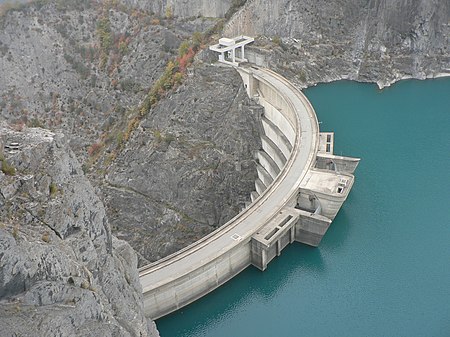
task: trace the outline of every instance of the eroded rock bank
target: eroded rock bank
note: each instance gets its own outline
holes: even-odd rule
[[[0,128],[0,146],[6,150],[1,155],[0,190],[0,324],[2,336],[159,336],[153,323],[144,317],[142,305],[142,292],[137,271],[137,257],[133,250],[125,241],[119,240],[112,235],[103,205],[86,178],[74,154],[67,146],[65,137],[39,128],[14,130],[2,124]]]
[[[261,62],[264,62],[303,87],[323,82],[345,79],[369,82],[376,82],[381,88],[403,78],[416,78],[421,79],[438,76],[443,73],[450,73],[450,53],[448,36],[450,36],[450,2],[443,0],[406,0],[402,1],[380,0],[317,1],[311,0],[294,1],[284,0],[270,1],[266,0],[249,0],[227,24],[224,30],[225,35],[235,35],[242,34],[268,37],[261,40],[259,54]],[[271,48],[270,53],[264,52]]]

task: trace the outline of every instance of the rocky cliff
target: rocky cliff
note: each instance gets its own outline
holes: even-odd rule
[[[6,149],[1,156],[0,189],[0,324],[1,336],[158,336],[153,324],[144,317],[142,305],[142,292],[137,272],[137,259],[135,253],[127,243],[112,236],[107,218],[102,203],[85,177],[73,153],[67,148],[64,136],[37,128],[18,131],[0,125],[1,146]]]
[[[268,40],[261,39],[260,48],[256,51],[260,59],[303,86],[314,84],[318,82],[345,79],[376,82],[382,87],[403,78],[419,78],[434,77],[444,73],[450,73],[450,23],[450,3],[445,0],[356,0],[334,1],[248,0],[244,6],[227,24],[224,30],[225,35],[247,34],[253,36],[267,36]],[[266,48],[272,49],[270,53],[263,53]],[[273,44],[265,43],[271,39]]]
[[[187,78],[183,85],[158,104],[140,124],[119,156],[108,168],[102,187],[104,198],[113,228],[119,237],[131,242],[133,246],[142,256],[142,263],[155,260],[176,251],[202,237],[235,216],[251,198],[249,194],[254,188],[254,182],[257,176],[253,154],[260,148],[258,118],[261,108],[248,99],[239,74],[234,69],[198,64],[193,74]]]
[[[111,219],[114,232],[131,243],[140,254],[141,262],[152,261],[190,243],[222,224],[237,213],[248,199],[256,175],[252,153],[259,148],[257,118],[259,109],[247,99],[239,77],[234,70],[198,65],[183,85],[154,107],[129,136],[128,143],[122,140],[130,122],[151,87],[164,71],[168,60],[177,54],[180,43],[197,31],[207,31],[216,21],[204,18],[172,19],[145,10],[116,4],[78,0],[53,2],[41,1],[14,8],[1,16],[0,45],[0,109],[1,117],[23,133],[3,127],[6,143],[20,143],[20,152],[5,155],[17,170],[16,176],[2,175],[2,225],[2,268],[2,317],[0,324],[7,335],[15,333],[31,335],[31,326],[41,324],[36,335],[84,335],[88,332],[103,336],[151,335],[157,332],[142,317],[135,255],[127,244],[111,236],[107,217]],[[88,172],[106,206],[106,210],[82,174]],[[75,161],[75,157],[66,146],[66,142],[84,164],[83,171]],[[56,134],[26,127],[41,126],[53,130]],[[120,144],[122,149],[112,156],[110,151]],[[110,161],[95,160],[96,155]],[[97,153],[97,143],[104,147]]]
[[[230,70],[200,66],[179,90],[156,106],[127,143],[123,140],[131,135],[127,128],[150,88],[162,74],[169,59],[174,58],[182,41],[189,38],[197,31],[207,31],[216,21],[212,19],[182,17],[188,15],[179,8],[193,10],[197,4],[180,2],[174,3],[146,2],[95,2],[78,0],[73,2],[65,1],[40,1],[9,11],[2,18],[0,36],[0,58],[4,66],[0,69],[1,117],[16,125],[41,126],[63,132],[91,178],[101,189],[113,230],[142,254],[142,261],[154,260],[188,244],[222,224],[235,215],[249,198],[256,172],[252,163],[254,151],[259,148],[256,118],[247,107],[248,103],[238,74]],[[123,153],[111,155],[110,150],[122,146]],[[168,18],[164,10],[167,6],[177,18]],[[221,16],[223,11],[209,14],[203,11],[202,15]],[[224,11],[229,10],[229,4],[221,2]],[[107,160],[95,161],[103,153]],[[203,9],[212,7],[198,2]]]
[[[235,1],[231,0],[212,1],[208,0],[158,0],[154,1],[138,0],[120,0],[125,4],[129,6],[149,10],[160,15],[165,16],[171,15],[184,18],[195,17],[224,17],[227,12]]]
[[[180,43],[196,31],[209,29],[214,20],[192,18],[175,25],[173,21],[144,10],[124,6],[117,2],[77,0],[69,1],[48,1],[42,0],[7,11],[0,19],[0,117],[11,122],[62,130],[69,138],[71,147],[84,163],[89,147],[106,138],[116,141],[118,135],[110,132],[116,124],[125,123],[130,111],[142,101],[153,84],[162,74],[168,60],[177,54]]]

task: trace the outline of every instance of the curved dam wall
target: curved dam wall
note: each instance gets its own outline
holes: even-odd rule
[[[264,113],[261,117],[261,122],[264,134],[261,135],[262,149],[256,154],[258,175],[260,182],[256,184],[257,194],[252,194],[252,198],[257,198],[273,181],[278,175],[283,168],[291,154],[296,141],[297,134],[301,127],[297,119],[296,110],[292,102],[284,93],[280,93],[275,85],[263,75],[264,72],[278,78],[279,75],[268,70],[262,71],[258,68],[254,67],[249,69],[244,68],[238,69],[242,77],[249,96],[258,100],[258,103],[264,107]],[[309,108],[313,111],[308,102],[304,102]],[[258,76],[257,71],[260,72]]]
[[[304,95],[279,75],[268,70],[249,67],[237,69],[241,75],[249,95],[259,101],[265,111],[261,119],[264,132],[262,136],[262,150],[257,153],[258,178],[255,183],[255,190],[251,196],[253,202],[239,214],[226,224],[207,236],[178,252],[140,269],[140,279],[143,289],[146,316],[156,319],[193,302],[221,285],[251,264],[264,271],[271,259],[280,254],[284,247],[295,240],[312,245],[317,245],[331,223],[330,219],[316,212],[316,214],[297,208],[302,191],[305,196],[310,195],[310,186],[304,181],[315,171],[320,144],[319,128],[314,110]],[[331,165],[325,158],[320,162],[327,167]]]

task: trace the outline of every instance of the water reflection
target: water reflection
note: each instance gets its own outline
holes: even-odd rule
[[[326,234],[322,240],[320,245],[320,249],[331,251],[338,251],[344,248],[350,235],[351,228],[352,224],[352,216],[348,214],[349,212],[345,208],[346,204],[339,212],[334,220],[330,226]],[[346,202],[350,203],[353,196],[350,194]]]
[[[274,259],[269,265],[267,270],[263,272],[254,267],[249,267],[236,277],[215,291],[186,307],[157,321],[158,327],[163,331],[172,331],[171,336],[201,336],[204,329],[208,329],[230,317],[242,314],[248,307],[250,303],[257,302],[266,304],[271,302],[300,278],[306,275],[313,275],[317,276],[326,273],[326,266],[320,249],[298,243],[294,243],[284,249],[280,257]],[[187,327],[179,323],[188,322]],[[173,322],[179,322],[175,329]]]
[[[260,272],[254,268],[250,268],[255,270],[259,273],[258,278],[258,285],[254,290],[266,301],[271,301],[281,291],[296,280],[299,277],[306,274],[311,275],[320,275],[326,273],[326,267],[320,249],[301,244],[296,242],[284,249],[280,257],[276,258],[268,265],[268,269],[264,272]]]

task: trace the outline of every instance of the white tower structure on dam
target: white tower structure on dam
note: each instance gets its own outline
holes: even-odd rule
[[[262,126],[261,142],[262,148],[256,155],[258,177],[255,182],[255,190],[251,194],[252,202],[241,213],[202,239],[175,253],[140,269],[140,281],[143,289],[145,314],[154,319],[164,316],[191,303],[215,289],[251,265],[265,271],[271,260],[278,256],[287,245],[295,241],[314,246],[318,245],[347,197],[354,183],[354,172],[359,162],[358,158],[333,155],[334,133],[321,133],[314,109],[305,96],[286,79],[273,71],[248,64],[240,66],[238,61],[244,62],[244,46],[254,40],[243,36],[232,39],[223,39],[211,49],[219,52],[219,61],[232,66],[240,73],[249,96],[265,108],[260,117]],[[238,58],[235,50],[240,48]]]
[[[212,46],[210,46],[210,50],[214,51],[219,53],[219,60],[220,62],[234,66],[238,66],[240,62],[247,62],[247,59],[245,59],[245,45],[253,42],[254,38],[246,36],[239,36],[234,38],[223,38],[219,39],[219,43]]]

